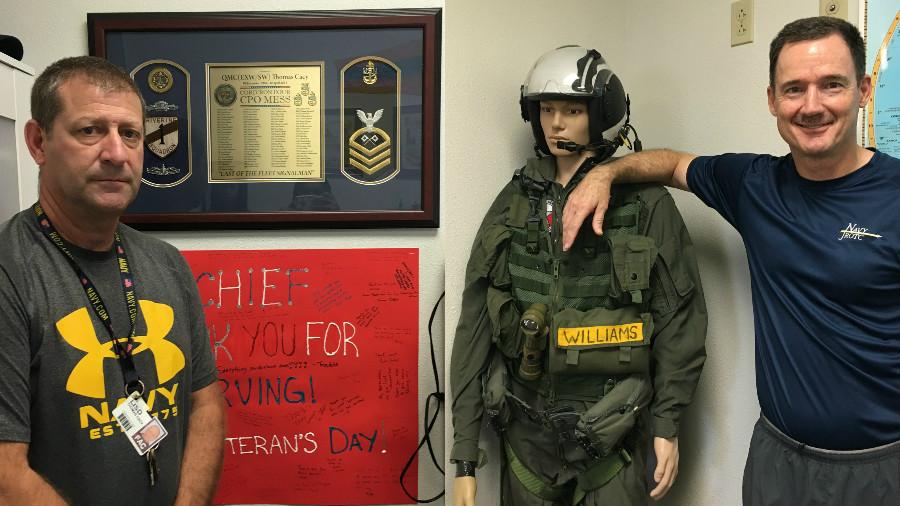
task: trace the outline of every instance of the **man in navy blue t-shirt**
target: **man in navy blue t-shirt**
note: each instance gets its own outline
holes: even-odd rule
[[[854,25],[839,19],[822,17],[797,20],[785,26],[771,43],[768,102],[779,132],[791,149],[788,156],[737,154],[704,157],[668,150],[655,150],[631,155],[593,170],[570,197],[564,212],[564,247],[569,248],[584,219],[593,212],[593,229],[600,234],[612,182],[656,181],[693,192],[734,226],[742,236],[749,260],[756,340],[757,389],[762,415],[754,430],[744,474],[743,495],[744,505],[900,505],[900,219],[900,160],[857,145],[856,115],[872,94],[872,78],[864,73],[864,42]]]

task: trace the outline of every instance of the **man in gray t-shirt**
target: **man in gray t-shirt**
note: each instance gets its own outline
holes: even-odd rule
[[[137,89],[126,73],[106,61],[91,57],[74,57],[55,62],[37,78],[32,93],[32,119],[25,126],[26,143],[39,168],[39,203],[15,216],[0,228],[0,377],[0,494],[12,504],[158,505],[210,503],[221,468],[224,437],[224,407],[197,290],[188,266],[174,247],[118,223],[121,215],[138,192],[143,164],[143,105]],[[135,405],[130,422],[120,410]]]

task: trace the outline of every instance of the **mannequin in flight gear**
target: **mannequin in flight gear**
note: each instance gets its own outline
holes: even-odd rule
[[[476,470],[485,459],[477,444],[484,414],[499,433],[503,452],[501,494],[503,505],[644,504],[665,494],[674,481],[678,464],[678,425],[682,411],[691,401],[705,358],[706,310],[690,237],[669,193],[658,185],[620,185],[613,188],[613,202],[606,216],[606,233],[601,237],[584,227],[569,252],[561,251],[562,210],[569,194],[589,170],[609,159],[623,143],[640,150],[640,142],[629,122],[629,100],[620,81],[597,51],[566,45],[540,57],[521,86],[520,104],[523,118],[532,125],[536,154],[504,187],[485,216],[469,256],[461,312],[450,360],[454,442],[450,458],[457,466],[453,505],[475,506]],[[647,483],[646,454],[651,436],[657,461],[652,485]]]

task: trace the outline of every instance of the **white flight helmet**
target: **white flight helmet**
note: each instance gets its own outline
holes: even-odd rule
[[[595,151],[601,160],[610,157],[621,146],[629,128],[629,100],[620,81],[598,51],[573,45],[559,47],[541,56],[530,70],[521,88],[520,99],[521,113],[524,120],[531,123],[537,149],[546,154],[550,154],[539,119],[539,100],[561,100],[586,99],[589,118],[589,144],[581,148]]]

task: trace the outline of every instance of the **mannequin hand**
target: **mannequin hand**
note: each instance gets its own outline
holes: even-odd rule
[[[651,498],[655,500],[660,500],[665,496],[673,484],[678,472],[678,464],[679,458],[678,441],[677,437],[667,438],[655,437],[653,444],[657,460],[657,465],[654,473],[653,478],[657,485],[650,493]]]
[[[453,489],[453,506],[475,506],[476,487],[476,478],[469,476],[455,477]]]

